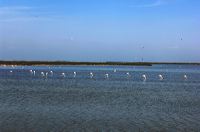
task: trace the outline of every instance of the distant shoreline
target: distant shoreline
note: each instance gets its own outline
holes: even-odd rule
[[[200,63],[191,63],[175,62],[78,62],[62,61],[0,61],[0,65],[15,65],[19,66],[17,65],[28,66],[33,66],[50,65],[78,65],[95,66],[110,66],[108,65],[113,66],[111,65],[116,66],[151,66],[157,64],[166,64],[183,65],[200,65]]]

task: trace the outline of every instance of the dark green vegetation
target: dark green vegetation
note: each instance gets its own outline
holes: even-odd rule
[[[0,65],[29,65],[27,66],[31,65],[29,66],[34,65],[125,65],[129,66],[133,65],[144,66],[151,66],[151,64],[150,63],[142,62],[77,62],[61,61],[0,61]]]
[[[169,62],[78,62],[62,61],[0,61],[0,65],[24,65],[28,66],[37,65],[116,65],[133,66],[152,66],[154,64],[173,64],[190,65],[200,65],[200,63],[185,63]]]

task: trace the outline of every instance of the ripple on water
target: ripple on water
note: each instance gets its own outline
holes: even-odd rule
[[[155,69],[151,72],[149,69],[147,73],[148,77],[145,83],[141,79],[143,72],[139,71],[133,73],[129,72],[132,76],[128,79],[126,75],[127,71],[125,67],[125,72],[117,70],[117,72],[102,70],[103,71],[94,70],[95,75],[92,80],[89,76],[89,70],[77,72],[76,78],[74,78],[73,73],[76,69],[72,69],[64,71],[57,71],[54,68],[54,77],[45,78],[37,77],[30,77],[29,73],[18,71],[20,75],[13,70],[14,77],[10,76],[5,70],[0,70],[0,75],[4,74],[0,79],[0,131],[10,131],[14,130],[19,131],[29,130],[42,131],[63,131],[74,130],[79,131],[83,130],[88,131],[126,131],[130,130],[147,131],[200,131],[200,80],[198,75],[194,73],[189,72],[190,78],[186,81],[182,80],[178,77],[172,77],[177,75],[176,73],[172,72],[164,73],[165,79],[162,81],[157,80],[159,75]],[[64,79],[56,75],[56,71],[60,73],[65,72],[67,77]],[[104,74],[109,73],[109,79],[105,79]],[[192,80],[194,75],[196,79]],[[179,75],[182,75],[179,70]]]

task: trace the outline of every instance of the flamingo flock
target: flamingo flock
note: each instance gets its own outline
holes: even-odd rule
[[[53,77],[54,73],[55,72],[51,71],[49,72],[43,72],[39,73],[41,74],[41,77],[45,77],[47,78],[48,76]],[[146,81],[148,79],[146,74],[142,74],[141,77],[143,81]],[[164,76],[161,74],[158,75],[158,80],[162,81],[163,79],[164,81]],[[35,76],[36,75],[36,71],[32,70],[29,71],[31,75]],[[89,73],[89,78],[93,79],[92,78],[94,77],[94,73],[92,72]],[[66,78],[66,72],[65,74],[64,72],[60,74],[60,77],[65,78]],[[109,78],[109,74],[107,72],[105,75],[104,73],[104,78],[107,79]],[[183,80],[187,80],[188,78],[188,77],[185,73],[183,76]],[[77,76],[77,72],[74,71],[73,73],[73,77],[76,78]],[[126,74],[126,77],[130,78],[131,76],[131,75],[128,71]],[[13,71],[10,71],[10,73],[13,73]],[[114,72],[116,72],[115,69]]]
[[[45,72],[41,71],[40,73],[38,72],[37,71],[37,75],[41,74],[39,75],[44,78],[52,77],[54,76],[54,72],[53,71]],[[162,81],[165,80],[164,76],[161,74],[159,74],[158,76],[157,74],[158,80]],[[32,70],[29,70],[30,75],[32,76],[36,76],[36,71],[31,69]],[[143,81],[146,81],[148,79],[146,74],[142,74],[141,77]],[[185,73],[182,77],[182,79],[186,81],[187,79],[188,81],[188,77]],[[60,77],[65,78],[66,78],[66,73],[62,72],[64,73],[60,73]],[[92,78],[90,79],[94,78],[94,73],[92,72],[89,73],[89,78]],[[73,78],[76,78],[77,77],[77,73],[75,70],[73,73]],[[107,73],[105,75],[104,73],[104,78],[107,79],[111,76]],[[131,77],[131,74],[128,72],[126,72],[126,77],[129,78]],[[13,73],[13,70],[11,70],[9,71],[10,75],[13,75],[14,71]],[[117,71],[117,69],[114,69],[113,72],[116,73]],[[11,67],[14,68],[13,64]],[[57,72],[56,74],[58,74]]]

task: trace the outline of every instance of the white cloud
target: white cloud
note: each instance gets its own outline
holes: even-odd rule
[[[176,50],[181,48],[180,47],[179,45],[178,45],[171,45],[173,46],[169,46],[168,49]]]
[[[44,14],[48,14],[50,12],[47,12],[41,8],[25,6],[3,6],[5,7],[0,7],[0,22],[17,21],[26,21],[35,20],[39,20],[50,19],[46,17],[44,17]]]
[[[0,10],[28,10],[32,9],[32,7],[24,6],[3,6],[5,7],[0,7]]]
[[[166,1],[164,0],[156,0],[152,3],[145,4],[137,5],[131,5],[131,7],[155,7],[160,6],[166,4]]]
[[[6,15],[19,13],[23,13],[24,12],[32,9],[32,7],[20,6],[8,6],[4,7],[0,7],[0,15]]]
[[[27,12],[31,11],[32,8],[31,7],[19,6],[8,6],[4,7],[0,7],[0,21],[5,21],[9,20],[13,19],[12,20],[24,17],[27,17]]]

